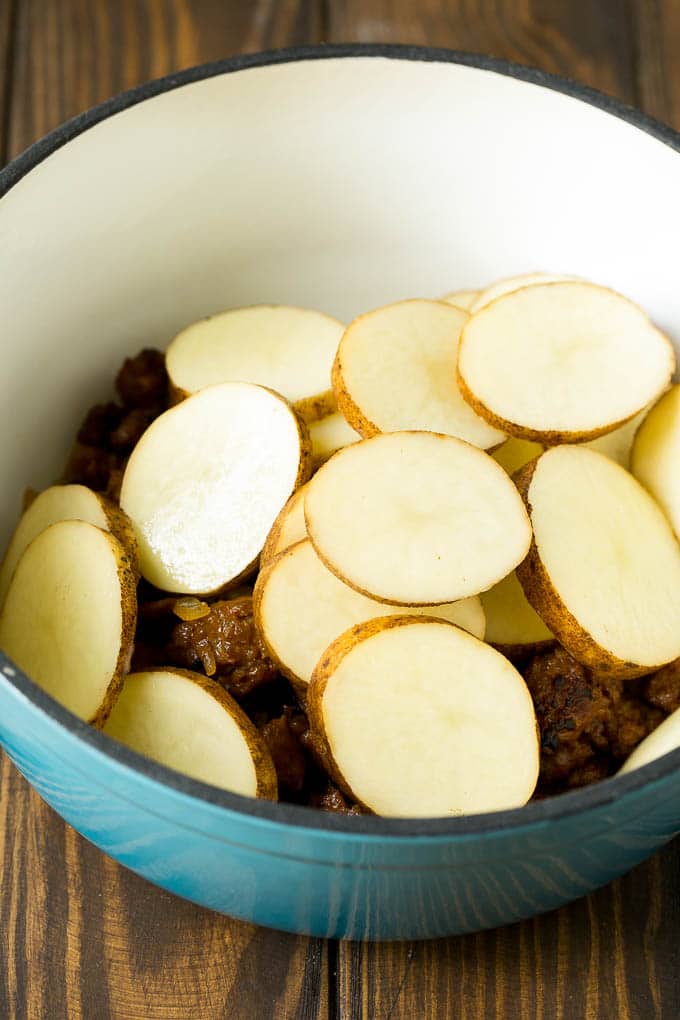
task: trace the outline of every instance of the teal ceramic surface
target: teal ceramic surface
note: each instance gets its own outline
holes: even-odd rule
[[[32,148],[0,174],[0,306],[3,318],[0,394],[0,541],[9,533],[24,485],[45,485],[54,477],[82,411],[106,392],[120,358],[146,344],[163,346],[187,321],[231,305],[268,301],[311,305],[345,318],[398,297],[431,296],[535,268],[574,272],[616,287],[641,302],[670,336],[680,337],[680,302],[676,274],[680,213],[680,143],[674,132],[601,95],[537,72],[470,55],[423,49],[347,46],[242,57],[178,74],[119,97],[69,123]],[[263,925],[321,936],[380,939],[440,936],[502,925],[566,903],[630,868],[680,831],[680,750],[636,772],[518,810],[465,818],[406,820],[335,816],[297,807],[252,801],[193,781],[140,757],[74,718],[0,655],[0,740],[13,762],[56,812],[105,852],[159,886],[213,909]]]

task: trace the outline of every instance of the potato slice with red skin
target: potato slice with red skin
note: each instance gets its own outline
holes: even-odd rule
[[[534,535],[529,554],[516,571],[528,600],[569,654],[594,671],[622,678],[634,678],[656,670],[680,656],[680,547],[664,514],[644,488],[619,465],[603,455],[579,446],[560,446],[547,451],[513,476],[529,510]]]
[[[327,569],[318,557],[311,542],[307,538],[285,550],[259,572],[253,595],[253,605],[256,623],[270,655],[293,684],[303,701],[312,672],[324,649],[340,634],[355,624],[377,617],[398,615],[410,612],[414,615],[426,615],[447,620],[468,631],[480,639],[484,637],[485,619],[481,603],[477,595],[452,604],[408,609],[402,606],[391,606],[368,598],[346,585]]]
[[[120,508],[104,495],[79,484],[54,485],[36,495],[21,517],[9,544],[0,568],[0,607],[3,602],[14,571],[23,552],[34,538],[52,524],[67,520],[79,520],[87,522],[113,534],[129,550],[132,561],[136,562],[136,541],[133,528],[129,520]]]
[[[306,427],[281,396],[256,384],[226,383],[203,389],[161,415],[147,429],[130,456],[123,479],[120,501],[137,534],[141,574],[163,591],[200,595],[216,593],[236,584],[255,568],[269,531],[282,506],[299,485],[307,479],[311,468],[310,445]]]
[[[461,392],[474,411],[494,426],[520,438],[532,440],[545,446],[588,441],[622,426],[659,395],[668,385],[676,364],[672,345],[637,305],[610,290],[587,283],[565,282],[529,286],[502,296],[469,318],[462,332],[458,362],[458,379]]]
[[[323,562],[340,580],[375,600],[398,605],[429,605],[454,602],[490,588],[513,569],[528,552],[531,536],[529,521],[514,484],[501,467],[486,454],[461,440],[428,432],[385,433],[342,449],[320,468],[305,490],[305,513],[307,532]]]
[[[532,699],[521,676],[503,655],[450,623],[425,617],[398,616],[368,621],[345,632],[324,652],[312,676],[307,703],[310,722],[334,779],[348,795],[376,814],[410,817],[442,816],[489,811],[520,806],[530,798],[539,775],[538,734]]]
[[[120,691],[123,675],[129,667],[136,624],[136,573],[128,553],[113,535],[85,522],[75,520],[58,522],[45,529],[27,546],[15,569],[0,616],[0,647],[40,687],[80,718],[99,726],[105,721]]]
[[[233,698],[216,682],[202,675],[186,670],[171,668],[130,674],[125,679],[122,690],[104,729],[106,734],[160,763],[199,780],[243,795],[277,800],[277,776],[270,753],[258,730]]]

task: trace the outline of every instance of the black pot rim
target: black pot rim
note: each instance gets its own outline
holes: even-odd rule
[[[12,685],[23,699],[95,750],[152,781],[219,808],[279,824],[346,835],[386,838],[462,837],[527,828],[605,807],[680,770],[680,748],[635,771],[584,788],[510,810],[452,818],[398,819],[367,816],[343,816],[292,804],[257,800],[212,787],[145,758],[83,722],[38,687],[0,651],[0,680]],[[623,120],[680,153],[680,133],[637,110],[588,86],[539,70],[487,56],[432,47],[374,44],[340,44],[298,47],[237,56],[190,68],[149,82],[117,95],[64,123],[31,146],[0,171],[0,198],[42,161],[78,135],[111,116],[140,102],[185,85],[227,73],[272,65],[313,60],[363,57],[455,64],[499,74],[566,94]]]

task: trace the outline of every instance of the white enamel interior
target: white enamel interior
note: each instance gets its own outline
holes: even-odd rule
[[[227,74],[175,89],[109,118],[59,149],[17,184],[0,202],[0,305],[2,316],[0,543],[4,544],[25,484],[41,486],[55,478],[80,415],[93,400],[105,396],[120,358],[144,345],[165,345],[187,322],[230,306],[269,301],[313,306],[347,321],[360,312],[398,299],[482,286],[497,277],[539,270],[575,273],[614,287],[642,303],[661,327],[680,339],[680,289],[677,285],[677,244],[680,233],[680,155],[646,133],[574,98],[494,72],[449,64],[355,56],[290,63]]]

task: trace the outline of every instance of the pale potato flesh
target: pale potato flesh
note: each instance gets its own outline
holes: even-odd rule
[[[627,470],[630,470],[630,460],[632,447],[636,432],[648,413],[649,408],[645,408],[619,428],[587,442],[582,445],[594,450],[608,457]]]
[[[406,605],[428,605],[456,601],[490,588],[513,569],[527,554],[532,532],[517,489],[499,465],[481,451],[457,439],[424,432],[400,432],[380,435],[340,450],[315,475],[306,488],[305,513],[308,534],[325,564],[345,583],[380,601]]]
[[[677,536],[680,536],[680,385],[675,385],[663,396],[649,413],[635,436],[631,457],[631,471],[652,495],[664,510]]]
[[[82,520],[106,531],[110,530],[100,497],[89,488],[78,484],[52,486],[38,494],[22,516],[11,539],[0,568],[0,606],[2,605],[14,571],[23,552],[34,538],[51,525],[66,520]]]
[[[181,672],[167,669],[131,674],[125,678],[122,691],[104,728],[105,733],[151,759],[201,781],[243,795],[255,797],[257,793],[257,771],[247,739],[238,722],[210,692]]]
[[[553,639],[553,635],[527,600],[516,574],[513,572],[491,589],[480,596],[486,619],[486,640],[491,644],[511,647],[536,645]]]
[[[504,278],[494,282],[488,287],[478,293],[475,299],[469,304],[469,311],[473,314],[485,307],[498,298],[525,287],[540,284],[578,280],[576,276],[562,274],[540,273],[528,273],[516,276]]]
[[[197,594],[215,592],[238,578],[257,560],[275,518],[299,482],[305,459],[304,441],[299,421],[283,398],[262,387],[245,383],[227,383],[204,389],[161,415],[146,431],[130,456],[123,479],[120,504],[133,523],[138,540],[141,575],[164,591]]]
[[[357,799],[379,815],[414,817],[457,815],[516,807],[526,803],[534,789],[538,774],[538,744],[534,708],[524,681],[506,658],[465,632],[443,622],[417,621],[381,631],[353,646],[330,674],[321,697],[321,710],[326,738],[336,767]]]
[[[502,466],[507,473],[511,475],[543,452],[544,447],[535,442],[514,437],[510,437],[490,455]]]
[[[271,528],[261,555],[260,564],[262,566],[285,549],[307,537],[306,525],[304,514],[304,502],[305,486],[301,486],[290,498],[280,512]]]
[[[617,427],[644,408],[668,385],[676,362],[671,344],[636,305],[610,290],[587,283],[567,282],[526,287],[501,297],[471,317],[463,330],[458,367],[463,392],[476,410],[493,423],[520,437],[546,443],[582,441]]]
[[[171,381],[178,389],[191,393],[213,384],[231,381],[244,381],[261,384],[278,392],[293,403],[329,391],[331,367],[344,327],[337,319],[313,310],[284,306],[260,305],[227,311],[190,325],[173,340],[166,353],[166,364]]]
[[[455,436],[484,449],[498,445],[506,437],[500,431],[490,426],[471,409],[459,391],[456,375],[459,338],[468,317],[466,312],[442,302],[422,300],[408,300],[381,308],[356,318],[346,330],[339,347],[333,371],[333,382],[338,406],[351,425],[364,436],[407,429],[432,431]]]
[[[620,466],[599,453],[576,446],[563,446],[547,451],[538,461],[527,492],[537,553],[559,599],[580,626],[601,649],[639,672],[651,670],[680,657],[680,547],[662,511],[640,484]],[[566,620],[561,631],[551,619],[550,624],[559,640],[572,652],[572,633]]]
[[[17,565],[0,616],[0,648],[40,687],[80,718],[89,722],[97,717],[132,648],[135,613],[126,600],[134,599],[135,579],[131,566],[125,566],[122,548],[114,537],[85,521],[66,521],[53,524],[40,533],[26,548]]]
[[[442,301],[460,309],[468,312],[480,293],[480,290],[460,290],[448,293],[441,298]]]
[[[669,716],[638,745],[624,763],[618,774],[625,773],[641,767],[670,752],[680,747],[680,708]]]
[[[344,584],[323,565],[309,540],[304,540],[285,551],[269,569],[261,573],[256,584],[254,594],[258,626],[274,658],[301,684],[308,684],[313,670],[327,646],[342,633],[355,624],[374,618],[404,614],[433,616],[446,620],[459,626],[480,638],[484,638],[484,614],[478,597],[472,597],[453,604],[411,608],[389,605],[372,600]]]
[[[357,441],[362,437],[349,425],[341,413],[337,412],[310,424],[309,429],[312,446],[312,458],[315,465],[319,465],[323,463],[338,450]]]

